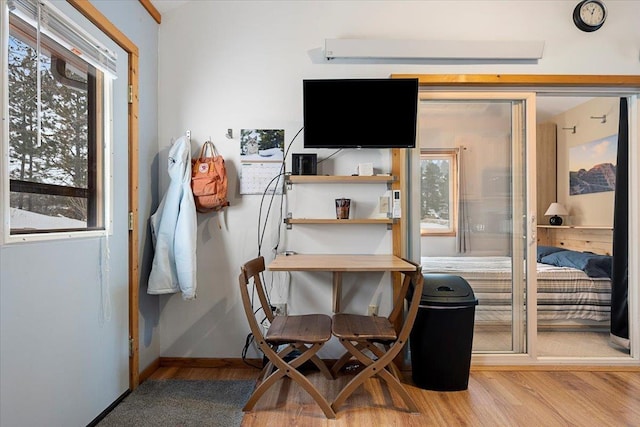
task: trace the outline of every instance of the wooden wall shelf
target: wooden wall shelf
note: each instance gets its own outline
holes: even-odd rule
[[[324,219],[302,218],[287,218],[283,221],[288,224],[392,224],[394,219],[382,218],[379,219],[375,218],[351,219]]]
[[[345,175],[347,176],[331,175],[287,175],[284,182],[289,185],[292,184],[306,184],[315,183],[319,184],[326,183],[363,183],[361,184],[370,183],[391,183],[397,181],[397,177],[388,175],[360,176],[353,176]]]
[[[571,225],[563,225],[559,226],[539,224],[537,226],[538,228],[559,229],[574,229],[597,230],[613,230],[613,227],[609,226],[593,226]]]
[[[290,190],[292,184],[342,184],[346,183],[363,184],[385,184],[389,187],[392,183],[397,181],[397,176],[387,175],[359,176],[360,175],[286,175],[285,182]],[[367,218],[345,219],[313,218],[293,218],[290,212],[283,222],[287,225],[287,229],[291,229],[293,224],[386,224],[389,230],[394,223],[394,219],[388,218]]]

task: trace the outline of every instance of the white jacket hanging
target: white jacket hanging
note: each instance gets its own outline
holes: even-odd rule
[[[155,251],[152,267],[148,282],[148,294],[161,294],[182,292],[183,299],[194,299],[196,294],[196,255],[197,215],[190,185],[191,175],[191,155],[189,139],[181,137],[170,148],[168,160],[168,171],[170,178],[170,185],[157,210],[151,217],[151,228]]]

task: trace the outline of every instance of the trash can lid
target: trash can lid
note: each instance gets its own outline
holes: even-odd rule
[[[448,274],[440,274],[431,273],[423,275],[424,279],[424,284],[421,301],[422,304],[429,304],[439,306],[446,306],[450,305],[461,306],[472,306],[477,305],[477,300],[471,287],[465,279],[459,276]]]

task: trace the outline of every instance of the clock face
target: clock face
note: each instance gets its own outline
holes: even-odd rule
[[[592,32],[597,30],[602,27],[606,18],[606,8],[601,0],[581,0],[576,6],[573,13],[573,20],[578,29],[587,32]]]
[[[588,25],[592,26],[596,26],[600,24],[604,21],[605,15],[605,11],[601,4],[591,1],[583,4],[580,10],[580,17],[583,22]]]

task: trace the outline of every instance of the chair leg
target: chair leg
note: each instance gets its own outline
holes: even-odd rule
[[[389,388],[397,392],[403,400],[411,413],[420,413],[416,403],[397,378],[383,367],[377,366],[377,363],[373,363],[358,374],[341,390],[334,400],[331,406],[333,410],[337,412],[339,408],[354,391],[358,389],[367,379],[372,378],[377,375],[381,378],[385,380]]]
[[[332,367],[331,371],[334,376],[338,374],[338,373],[346,364],[348,362],[354,357],[351,353],[347,351],[336,361]],[[363,344],[359,343],[355,347],[361,350],[367,347]]]
[[[335,377],[322,360],[316,355],[315,355],[310,358],[310,362],[314,363],[325,377],[327,379],[331,380],[335,379]]]
[[[252,394],[243,408],[243,411],[250,411],[255,405],[262,395],[278,380],[285,376],[285,372],[280,368],[278,369],[261,382]]]
[[[352,359],[353,356],[349,353],[345,352],[334,364],[332,367],[331,372],[333,375],[337,375],[339,372],[345,365],[348,361]]]
[[[405,388],[397,377],[387,370],[383,369],[377,370],[377,375],[386,381],[390,389],[395,390],[401,397],[407,406],[411,413],[419,413],[419,410],[414,400]]]
[[[293,367],[298,368],[303,364],[313,358],[316,354],[319,348],[323,344],[314,344],[309,347],[304,346],[304,345],[300,347],[300,355],[290,362],[289,365]]]
[[[335,377],[322,360],[314,353],[309,359],[320,371],[326,378],[331,380],[335,379]],[[303,352],[307,352],[307,347],[302,344],[293,345],[299,350],[304,349]]]
[[[401,383],[399,378],[395,372],[391,372],[387,369],[393,371],[398,368],[388,366],[392,361],[395,356],[394,352],[385,353],[372,343],[368,343],[368,345],[355,345],[349,341],[343,339],[341,342],[348,352],[364,364],[368,366],[355,376],[340,392],[331,405],[335,412],[354,391],[368,379],[377,375],[385,381],[389,387],[399,393],[411,413],[419,413],[416,403]],[[365,355],[361,350],[364,346],[380,358],[375,361]]]
[[[337,412],[339,407],[343,404],[350,395],[371,376],[374,375],[370,365],[355,376],[339,393],[333,401],[331,405],[332,409]]]
[[[261,372],[258,378],[258,381],[261,382],[265,380],[273,371],[274,367],[273,363],[269,360]]]
[[[385,353],[391,350],[391,346],[385,345],[385,350],[380,349],[378,346],[373,343],[371,343],[365,347],[369,350],[379,358],[383,357]],[[399,381],[401,377],[400,371],[394,362],[390,362],[386,367],[387,370],[391,372]]]
[[[326,417],[332,419],[336,418],[335,412],[324,396],[320,393],[306,377],[296,370],[290,370],[290,372],[286,375],[303,387],[311,397],[315,400],[322,410]]]
[[[386,351],[385,351],[380,348],[373,342],[361,343],[357,343],[355,346],[347,340],[343,340],[342,344],[350,349],[343,357],[348,355],[349,359],[355,357],[366,366],[368,366],[376,361],[375,360],[365,355],[363,350],[368,350],[378,359],[384,357],[389,350],[390,346],[385,347]],[[384,367],[400,380],[400,372],[395,363],[391,362]],[[359,355],[357,358],[354,354]]]
[[[273,356],[274,360],[270,360],[277,369],[267,378],[260,383],[244,406],[243,411],[250,411],[266,391],[277,381],[285,376],[290,378],[301,386],[316,402],[320,407],[327,418],[333,419],[337,416],[324,396],[317,390],[309,380],[296,369],[298,367],[315,356],[318,350],[322,347],[323,343],[316,343],[309,347],[301,346],[306,349],[294,360],[289,365],[279,355],[287,355],[292,351],[291,346],[277,353],[273,351],[269,352],[265,349],[263,349],[269,358]]]
[[[316,401],[323,411],[326,417],[332,419],[336,417],[335,413],[326,399],[313,385],[309,380],[297,370],[298,367],[314,357],[317,357],[317,353],[324,343],[317,343],[308,347],[301,345],[302,353],[288,365],[295,369],[287,369],[286,375],[303,387],[312,398]],[[317,359],[322,363],[319,358]],[[328,370],[325,365],[325,369]]]
[[[287,366],[283,359],[287,354],[294,350],[294,346],[288,345],[284,348],[279,350],[278,345],[272,346],[261,342],[260,344],[265,355],[268,359],[268,363],[260,374],[259,383],[247,402],[243,408],[243,411],[250,411],[266,391],[278,380],[282,378],[286,375]],[[274,362],[273,358],[278,360],[278,362]]]

